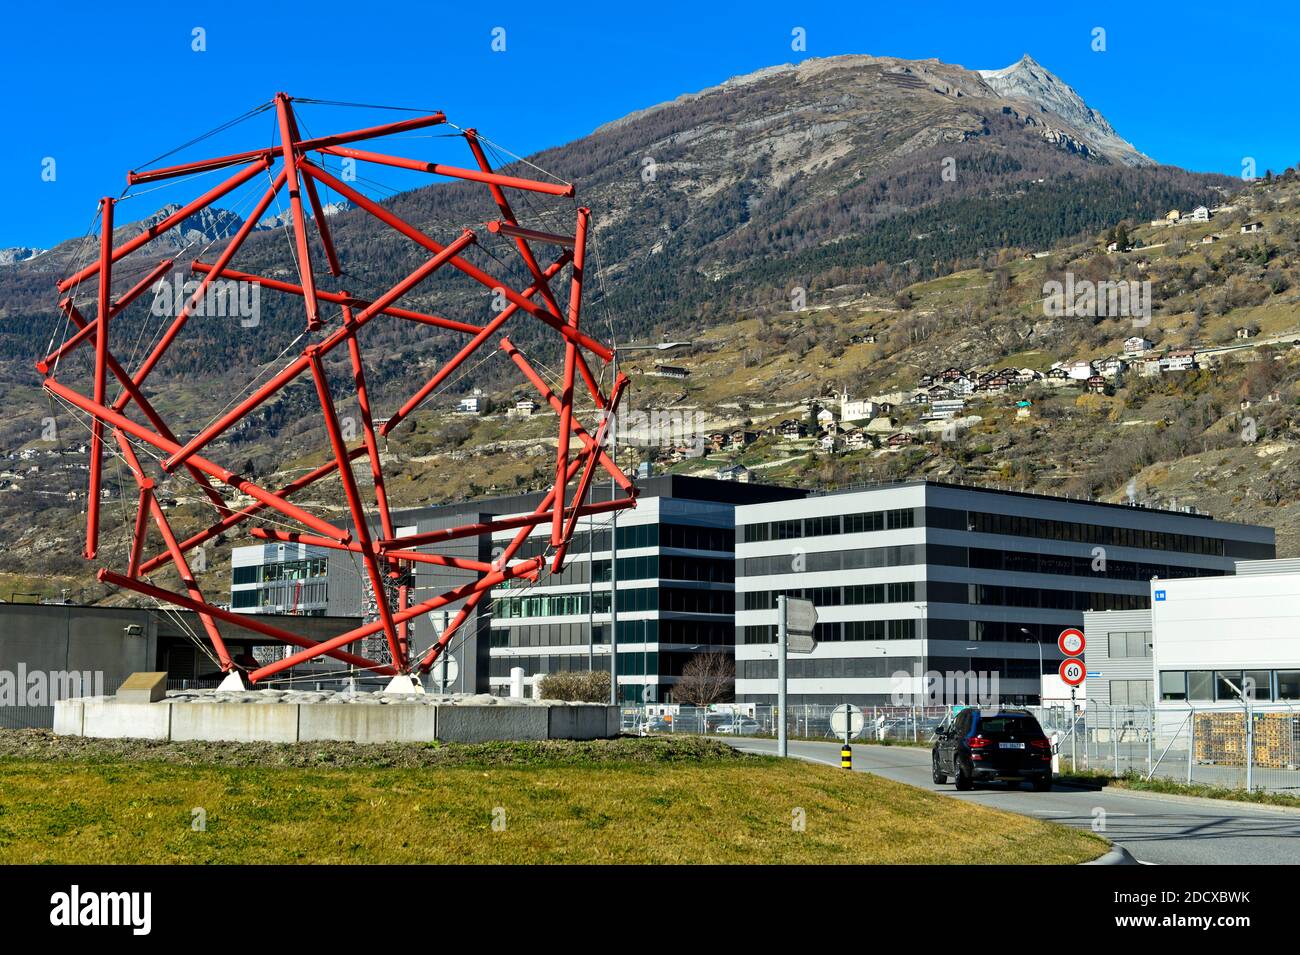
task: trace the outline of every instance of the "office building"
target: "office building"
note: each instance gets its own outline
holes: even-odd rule
[[[799,499],[804,491],[761,485],[667,475],[642,480],[637,508],[620,512],[617,522],[617,635],[619,699],[631,702],[673,702],[673,688],[688,660],[703,653],[734,654],[734,514],[738,505]],[[562,575],[544,576],[536,585],[520,580],[492,590],[489,688],[495,694],[507,693],[513,667],[522,667],[529,686],[547,672],[609,668],[611,520],[607,514],[579,523]],[[538,529],[518,554],[523,558],[548,551],[550,527]],[[608,500],[607,482],[593,490],[594,500]],[[509,531],[498,535],[497,546],[503,546],[513,535]]]
[[[789,658],[789,702],[866,704],[961,702],[947,681],[935,688],[932,675],[978,674],[986,680],[995,676],[1001,702],[1035,702],[1040,694],[1040,672],[1056,672],[1061,657],[1055,641],[1062,628],[1082,626],[1087,610],[1141,610],[1150,605],[1150,578],[1207,578],[1231,573],[1236,560],[1274,557],[1273,529],[1216,521],[1203,515],[923,481],[907,481],[783,502],[750,505],[737,509],[737,699],[768,704],[776,699],[776,599],[780,594],[809,598],[818,606],[817,649],[810,655]]]

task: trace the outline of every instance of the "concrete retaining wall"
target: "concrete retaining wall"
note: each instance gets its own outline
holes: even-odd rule
[[[249,742],[283,742],[343,741],[365,743],[442,741],[470,743],[497,740],[593,739],[617,736],[620,725],[619,708],[605,705],[450,705],[395,703],[381,704],[185,702],[123,703],[109,697],[90,697],[56,702],[54,728],[58,734],[106,738]]]

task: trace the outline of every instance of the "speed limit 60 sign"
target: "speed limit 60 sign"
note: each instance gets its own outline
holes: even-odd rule
[[[1086,675],[1086,669],[1082,660],[1074,658],[1065,659],[1060,665],[1059,672],[1060,677],[1065,684],[1072,687],[1077,687],[1083,683]]]
[[[1069,657],[1079,656],[1085,650],[1085,638],[1083,632],[1075,628],[1067,628],[1061,632],[1058,638],[1058,646],[1062,653]]]

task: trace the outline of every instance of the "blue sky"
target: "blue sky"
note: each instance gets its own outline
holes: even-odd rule
[[[768,65],[848,52],[939,59],[973,68],[1001,68],[1028,52],[1072,86],[1138,148],[1164,163],[1239,175],[1244,157],[1254,157],[1260,174],[1300,162],[1294,75],[1300,9],[1269,5],[1181,2],[1001,5],[998,13],[939,3],[837,4],[752,2],[734,5],[654,3],[464,4],[451,13],[443,3],[370,2],[290,4],[46,3],[8,5],[0,34],[0,71],[6,92],[7,147],[0,157],[0,246],[44,246],[86,232],[99,196],[121,192],[125,172],[284,90],[300,97],[437,108],[521,154],[568,141],[628,112]],[[365,125],[379,117],[365,111],[316,115],[314,132]],[[264,124],[208,145],[247,149],[266,140]],[[119,221],[138,218],[166,200],[161,192],[140,197],[119,211]],[[807,52],[791,50],[792,29],[806,30]],[[505,28],[506,51],[492,51],[493,28]],[[55,181],[41,181],[44,157],[55,158]],[[194,28],[205,30],[206,52],[192,50]],[[1096,26],[1105,29],[1106,51],[1091,49]],[[412,141],[404,152],[419,156],[423,144]]]

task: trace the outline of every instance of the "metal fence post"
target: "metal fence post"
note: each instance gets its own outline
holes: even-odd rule
[[[1246,792],[1253,792],[1253,751],[1254,745],[1253,716],[1249,699],[1245,703],[1244,725],[1246,756]]]
[[[1195,728],[1196,724],[1196,711],[1194,705],[1189,704],[1190,711],[1189,722],[1189,745],[1186,782],[1190,786],[1193,781],[1193,769],[1195,758],[1196,734]]]
[[[1117,729],[1115,710],[1112,706],[1110,710],[1111,721],[1111,738],[1113,758],[1114,775],[1119,776],[1119,759]]]
[[[1148,707],[1147,712],[1148,735],[1147,746],[1147,758],[1148,780],[1153,772],[1153,753],[1154,737],[1156,729],[1155,725],[1154,710]]]

